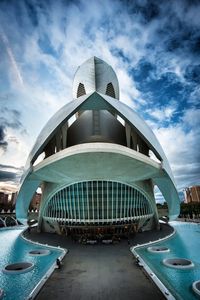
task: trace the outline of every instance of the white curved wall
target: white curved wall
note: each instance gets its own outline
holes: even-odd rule
[[[21,220],[26,218],[28,207],[32,197],[39,184],[43,181],[57,182],[64,185],[68,179],[75,180],[81,180],[76,177],[85,175],[84,169],[80,171],[80,161],[76,164],[74,158],[82,157],[76,154],[84,154],[88,159],[88,164],[84,161],[86,167],[90,166],[89,162],[95,153],[99,153],[98,157],[96,157],[96,162],[101,162],[105,155],[108,155],[107,165],[100,164],[98,168],[106,179],[115,177],[119,172],[123,176],[122,181],[126,182],[151,179],[160,189],[169,207],[169,215],[173,220],[179,213],[180,204],[172,173],[169,164],[162,148],[154,134],[142,118],[129,107],[121,102],[109,96],[105,95],[105,85],[112,80],[115,90],[119,92],[118,80],[115,73],[110,66],[98,59],[94,58],[89,60],[79,68],[75,76],[74,83],[74,93],[76,93],[76,89],[80,79],[84,79],[86,85],[87,93],[91,93],[72,101],[59,110],[48,122],[39,135],[27,161],[26,170],[18,196],[16,207],[17,218]],[[34,168],[32,164],[43,151],[45,147],[61,126],[65,124],[70,117],[80,110],[111,110],[113,114],[121,116],[137,133],[147,144],[150,149],[154,152],[161,161],[161,164],[156,165],[151,159],[144,155],[126,147],[113,144],[104,143],[103,145],[89,143],[84,145],[76,145],[76,153],[72,154],[74,147],[67,148],[47,158]],[[76,178],[73,178],[72,173],[63,177],[63,166],[75,171]],[[88,168],[89,173],[88,180],[95,179],[90,177],[96,175]],[[132,173],[128,171],[132,162],[136,171]],[[120,161],[120,167],[115,160],[116,151],[119,151],[118,161]],[[104,171],[111,162],[110,173]],[[131,158],[129,164],[126,165],[127,157]],[[74,157],[70,164],[69,157]],[[117,166],[117,169],[113,173],[113,168]],[[103,179],[100,175],[97,179]],[[62,165],[63,161],[68,164]],[[102,151],[98,152],[98,147]],[[121,157],[126,157],[125,161]],[[136,165],[140,166],[136,169]],[[123,166],[122,162],[126,163]]]

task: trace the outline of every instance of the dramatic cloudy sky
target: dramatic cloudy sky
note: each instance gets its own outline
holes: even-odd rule
[[[49,118],[61,107],[66,103],[72,100],[72,81],[75,70],[82,62],[94,55],[101,58],[113,66],[119,79],[121,100],[130,106],[144,118],[156,135],[164,149],[171,165],[179,192],[185,187],[200,183],[200,85],[200,1],[181,0],[151,1],[147,0],[127,1],[83,1],[51,1],[23,0],[17,1],[1,0],[0,5],[0,157],[0,189],[13,189],[18,182],[30,150],[38,134]]]

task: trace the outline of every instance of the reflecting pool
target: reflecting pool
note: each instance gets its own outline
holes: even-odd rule
[[[147,250],[149,245],[144,247],[136,248],[135,250],[142,258],[162,282],[168,289],[176,299],[188,300],[199,299],[195,294],[192,289],[192,283],[197,280],[200,280],[200,225],[192,223],[172,222],[169,224],[175,228],[176,232],[171,238],[165,241],[161,241],[153,244],[154,245],[169,248],[170,252],[165,252],[157,251],[157,253],[153,253]],[[192,261],[194,265],[192,268],[185,269],[173,268],[168,267],[163,264],[163,259],[170,259],[172,258],[184,258],[188,259]]]
[[[23,300],[28,299],[30,294],[41,280],[46,274],[49,269],[54,265],[57,258],[63,255],[63,250],[56,249],[43,246],[29,242],[25,240],[20,236],[25,227],[12,227],[10,229],[6,228],[0,229],[0,288],[4,290],[4,294],[3,299],[8,300]],[[14,274],[4,273],[3,270],[7,265],[17,263],[19,262],[26,262],[34,264],[34,267],[28,272],[24,273]],[[48,249],[50,250],[48,255],[36,256],[30,255],[28,252],[40,249]]]

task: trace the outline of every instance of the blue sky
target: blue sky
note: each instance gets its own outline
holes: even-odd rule
[[[141,115],[153,130],[161,144],[169,160],[179,192],[189,185],[200,184],[200,60],[200,1],[179,0],[153,1],[142,0],[132,1],[58,1],[41,1],[31,0],[9,1],[0,1],[0,160],[0,189],[12,190],[16,188],[28,155],[34,143],[37,136],[49,118],[61,107],[72,99],[72,87],[73,77],[77,67],[87,59],[94,55],[104,60],[112,66],[117,74],[120,86],[120,99]],[[156,198],[160,198],[159,191]]]

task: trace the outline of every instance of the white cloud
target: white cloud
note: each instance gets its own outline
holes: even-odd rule
[[[17,168],[19,168],[23,166],[24,165],[29,153],[30,149],[29,147],[30,143],[30,137],[26,136],[22,134],[18,131],[12,128],[7,128],[6,133],[6,139],[8,142],[7,152],[6,150],[2,155],[1,159],[1,163],[5,164],[6,165],[11,165]]]
[[[182,121],[184,125],[195,130],[195,131],[199,129],[200,121],[200,109],[191,108],[186,111],[185,112],[182,118]]]
[[[200,87],[197,85],[198,86],[194,87],[193,91],[192,91],[188,100],[191,104],[199,104],[200,98]]]
[[[138,108],[137,107],[136,101],[133,100],[136,99],[140,97],[140,93],[135,86],[133,81],[126,71],[127,70],[119,69],[117,71],[117,75],[120,85],[120,97],[121,101],[128,105],[134,109]]]
[[[0,27],[0,37],[2,40],[6,49],[7,54],[9,58],[10,63],[13,74],[14,72],[14,77],[23,88],[23,80],[19,67],[17,63],[14,55],[10,45],[7,37],[2,29]]]
[[[12,193],[18,191],[18,184],[12,182],[12,181],[9,181],[5,182],[0,182],[0,192],[9,193],[7,194]]]
[[[156,108],[158,109],[151,109],[147,110],[148,114],[152,117],[159,121],[169,121],[175,113],[177,108],[177,105],[174,103],[166,107],[160,109]]]
[[[183,120],[187,121],[187,124],[182,122],[178,124],[174,125],[170,125],[169,127],[165,128],[162,127],[154,129],[154,133],[155,133],[164,150],[169,161],[179,190],[182,190],[184,187],[192,185],[199,184],[200,161],[200,157],[198,149],[200,148],[200,136],[199,127],[197,127],[198,121],[194,115],[194,121],[191,121],[193,110],[189,110],[183,115]],[[190,129],[188,126],[189,123]]]

